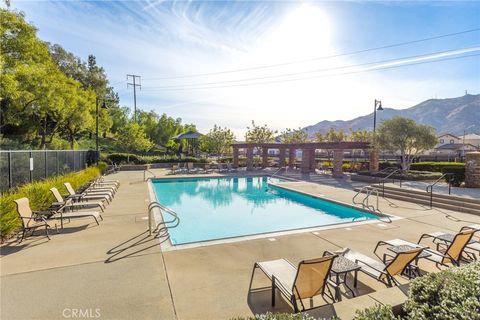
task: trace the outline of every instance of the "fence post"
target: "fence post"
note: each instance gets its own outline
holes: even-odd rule
[[[29,174],[30,182],[32,182],[33,176],[32,178],[33,168],[33,155],[31,150],[29,153],[29,160],[28,158],[29,164]]]
[[[47,178],[48,171],[47,164],[47,152],[49,152],[45,150],[44,153],[44,159],[45,165],[44,169],[45,167],[44,177]]]
[[[12,173],[11,162],[12,164],[11,156],[12,154],[10,150],[8,153],[8,164],[9,180],[9,189],[12,188]]]
[[[60,152],[56,151],[56,175],[59,175],[59,153]]]
[[[75,156],[75,150],[71,151],[73,152],[73,171],[76,172],[76,171],[75,161],[76,163],[75,158],[76,154]]]

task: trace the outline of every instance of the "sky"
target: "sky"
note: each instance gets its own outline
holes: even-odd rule
[[[311,125],[323,120],[347,120],[373,112],[374,99],[381,100],[384,107],[399,109],[408,108],[427,99],[457,97],[467,93],[477,94],[480,90],[480,29],[480,2],[414,1],[171,1],[154,0],[142,1],[28,1],[12,0],[12,8],[25,12],[27,21],[35,25],[42,40],[59,44],[85,61],[90,53],[96,56],[98,64],[104,67],[112,85],[119,94],[122,105],[133,108],[133,89],[127,88],[126,74],[141,75],[141,90],[137,92],[137,108],[182,118],[184,123],[195,123],[201,132],[207,132],[215,124],[228,127],[241,139],[253,119],[258,126],[265,124],[279,131]]]

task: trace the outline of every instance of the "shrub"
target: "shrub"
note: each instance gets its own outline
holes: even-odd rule
[[[460,186],[465,180],[465,167],[463,166],[457,166],[449,167],[445,166],[447,167],[442,168],[442,173],[451,173],[454,175],[452,176],[446,176],[445,178],[445,182],[451,182],[453,186]]]
[[[400,320],[400,317],[394,315],[392,307],[388,305],[378,305],[362,310],[357,310],[353,319],[356,320]]]
[[[476,262],[462,267],[452,268],[436,273],[431,273],[425,276],[413,280],[409,289],[409,297],[404,306],[405,311],[410,319],[480,319],[480,263]]]
[[[143,156],[134,154],[122,153],[113,153],[109,154],[102,154],[102,160],[103,160],[109,163],[122,164],[146,164],[159,163],[182,162],[206,162],[206,160],[193,157],[183,157],[181,158],[177,156]]]
[[[59,189],[61,193],[65,188],[63,182],[70,182],[73,188],[76,189],[91,180],[97,177],[101,173],[97,167],[90,167],[82,171],[61,176],[52,177],[44,180],[23,185],[18,188],[3,194],[0,198],[0,236],[2,240],[8,237],[15,232],[19,228],[21,224],[14,201],[19,198],[26,197],[30,199],[30,205],[33,210],[44,210],[48,208],[54,200],[49,188],[55,187]]]
[[[316,318],[312,317],[307,314],[303,314],[299,313],[298,314],[284,313],[274,313],[268,312],[264,314],[258,314],[254,316],[246,317],[240,317],[230,319],[232,320],[316,320]],[[335,319],[339,319],[335,317],[331,319]]]
[[[460,168],[464,168],[465,164],[464,163],[454,162],[419,162],[417,163],[412,163],[410,167],[411,170],[423,171],[438,172],[443,172],[444,167],[445,168],[453,168],[451,167]]]
[[[107,169],[108,165],[106,162],[102,161],[100,161],[97,166],[100,172],[100,173],[104,174]]]

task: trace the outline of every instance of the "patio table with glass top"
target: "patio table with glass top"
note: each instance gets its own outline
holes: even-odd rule
[[[431,256],[431,254],[427,252],[422,250],[422,251],[415,259],[415,265],[409,264],[406,269],[405,268],[404,274],[411,279],[417,277],[415,276],[420,276],[420,271],[418,267],[418,260],[422,258],[426,258]],[[391,246],[386,249],[396,254],[409,251],[411,250],[418,249],[418,247],[416,247],[409,245],[404,244],[404,245]]]
[[[361,268],[357,263],[342,256],[337,256],[334,260],[331,269],[331,280],[336,284],[335,290],[336,292],[335,297],[337,301],[341,301],[340,285],[343,284],[352,294],[355,298],[355,294],[352,288],[348,286],[346,279],[349,272],[354,272],[354,287],[357,288],[357,280],[358,272]],[[333,281],[332,279],[333,275]]]

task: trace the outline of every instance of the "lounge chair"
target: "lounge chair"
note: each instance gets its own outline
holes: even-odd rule
[[[60,193],[59,192],[57,188],[54,187],[50,189],[56,200],[56,202],[52,203],[52,206],[61,207],[64,209],[70,209],[92,207],[99,207],[103,213],[105,207],[104,203],[100,201],[94,202],[78,202],[74,203],[71,199],[64,199]]]
[[[180,164],[176,164],[178,165],[172,165],[171,170],[169,174],[174,175],[180,173]]]
[[[209,164],[205,164],[204,171],[204,173],[208,174],[209,173],[213,173],[213,170]]]
[[[309,298],[312,305],[312,298],[317,295],[322,295],[322,298],[326,294],[333,301],[335,301],[330,289],[327,284],[334,286],[336,285],[328,279],[335,255],[314,259],[301,261],[296,267],[286,259],[282,259],[260,262],[256,262],[254,265],[250,282],[249,291],[250,291],[256,268],[260,268],[267,277],[271,280],[272,286],[272,306],[275,306],[275,289],[278,289],[289,300],[293,307],[296,314],[299,310],[297,300],[299,300],[303,311],[306,310],[302,300]]]
[[[394,284],[399,285],[401,284],[393,277],[397,275],[402,275],[409,266],[420,254],[423,248],[417,247],[411,250],[399,253],[395,256],[391,260],[387,261],[387,255],[384,256],[383,262],[377,260],[349,248],[345,248],[339,251],[335,251],[330,254],[337,254],[335,255],[343,256],[361,266],[360,271],[373,278],[385,284],[386,286],[390,287]]]
[[[194,166],[193,162],[188,162],[187,165],[187,172],[190,174],[195,174],[199,173],[199,169],[194,167]]]
[[[228,172],[228,169],[224,167],[222,163],[218,163],[217,165],[218,171],[219,173],[223,173]]]
[[[237,169],[232,167],[231,163],[227,163],[227,168],[228,172],[237,172]]]
[[[20,217],[22,224],[22,235],[17,237],[20,238],[19,243],[20,243],[26,238],[29,231],[32,231],[31,235],[39,228],[45,228],[46,237],[50,240],[48,230],[50,227],[44,216],[40,215],[38,211],[32,211],[29,205],[29,198],[21,198],[14,201],[17,207],[17,211]]]
[[[437,250],[426,248],[422,251],[431,255],[425,258],[435,263],[437,265],[441,265],[448,266],[448,263],[459,266],[462,255],[466,246],[472,238],[476,230],[472,229],[468,229],[460,232],[456,234],[451,242],[447,245],[442,248],[441,244],[437,244]],[[400,239],[394,239],[385,241],[383,240],[378,242],[376,247],[374,251],[376,251],[380,246],[385,245],[395,246],[400,245],[408,245],[414,247],[420,247],[419,243],[420,243],[423,238],[421,236],[418,243],[414,243]],[[442,251],[438,250],[442,249]]]
[[[65,182],[64,185],[67,190],[69,194],[68,198],[72,198],[74,202],[78,202],[92,200],[96,200],[105,201],[109,204],[112,199],[109,194],[93,193],[89,194],[87,189],[81,193],[76,193],[75,191],[69,182]]]

